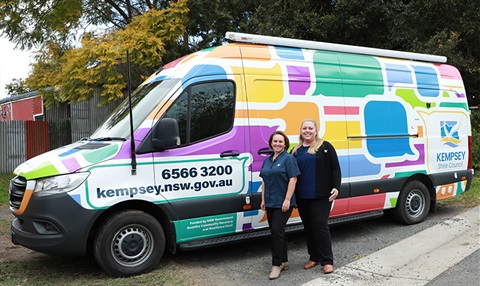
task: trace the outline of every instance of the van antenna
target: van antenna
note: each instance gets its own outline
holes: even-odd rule
[[[127,61],[127,90],[129,102],[130,125],[131,141],[131,173],[132,175],[136,175],[136,170],[137,164],[136,160],[135,143],[134,138],[133,117],[132,107],[131,94],[131,84],[130,65],[130,61],[129,52],[127,49],[126,53]]]

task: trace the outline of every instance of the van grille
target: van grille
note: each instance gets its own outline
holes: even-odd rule
[[[17,176],[11,180],[10,179],[9,191],[9,195],[10,207],[16,210],[18,210],[20,207],[26,188],[26,184],[27,182],[25,178]]]

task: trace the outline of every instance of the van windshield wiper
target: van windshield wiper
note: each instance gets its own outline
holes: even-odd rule
[[[121,137],[101,137],[97,138],[89,138],[88,141],[126,141],[126,139]]]

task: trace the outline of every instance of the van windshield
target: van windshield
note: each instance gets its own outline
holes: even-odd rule
[[[135,131],[139,126],[167,95],[171,95],[175,86],[179,83],[180,79],[167,79],[169,80],[157,81],[142,85],[132,93],[132,103],[133,125]],[[130,136],[129,102],[127,97],[122,103],[92,135],[88,140],[124,140]]]

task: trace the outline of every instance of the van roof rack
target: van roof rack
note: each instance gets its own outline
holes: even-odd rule
[[[257,44],[264,44],[269,45],[311,49],[350,53],[395,58],[440,63],[446,63],[448,59],[444,56],[441,56],[407,52],[382,49],[358,46],[320,42],[305,40],[286,38],[251,34],[232,32],[226,32],[225,39],[235,42],[239,42]]]

